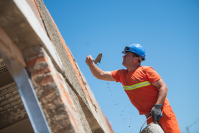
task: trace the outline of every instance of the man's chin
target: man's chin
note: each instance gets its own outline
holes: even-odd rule
[[[124,62],[122,62],[122,65],[126,67]]]

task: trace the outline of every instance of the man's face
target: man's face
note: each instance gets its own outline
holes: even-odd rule
[[[134,64],[136,60],[134,59],[138,57],[134,57],[133,53],[131,52],[125,52],[127,53],[123,56],[123,60],[122,65],[126,67],[130,67],[134,65]]]

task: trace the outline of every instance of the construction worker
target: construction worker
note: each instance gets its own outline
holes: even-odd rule
[[[93,75],[98,79],[109,81],[121,82],[125,91],[127,94],[131,102],[138,110],[140,115],[145,115],[147,119],[147,124],[150,124],[152,122],[159,123],[164,131],[167,133],[180,133],[179,126],[175,115],[171,107],[167,98],[166,97],[168,89],[165,83],[158,74],[152,67],[146,66],[141,66],[141,62],[145,60],[145,51],[143,47],[139,44],[133,44],[126,47],[122,53],[124,53],[122,65],[128,69],[123,69],[112,71],[103,71],[99,68],[93,63],[94,59],[90,56],[92,55],[87,56],[86,61],[85,61],[89,67]]]

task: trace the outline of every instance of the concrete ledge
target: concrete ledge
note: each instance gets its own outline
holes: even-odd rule
[[[20,50],[23,51],[23,49],[34,45],[40,45],[44,47],[47,52],[50,56],[54,64],[60,72],[62,68],[62,64],[58,56],[55,52],[54,48],[51,42],[41,26],[38,20],[33,12],[30,7],[25,0],[1,0],[0,3],[0,25],[2,28],[16,45],[17,45]]]

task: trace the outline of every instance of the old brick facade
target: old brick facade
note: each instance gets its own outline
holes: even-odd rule
[[[101,110],[92,92],[79,68],[77,63],[61,35],[57,27],[45,6],[42,0],[0,0],[0,57],[0,110],[0,133],[11,132],[34,132],[71,133],[113,133],[107,119]]]

